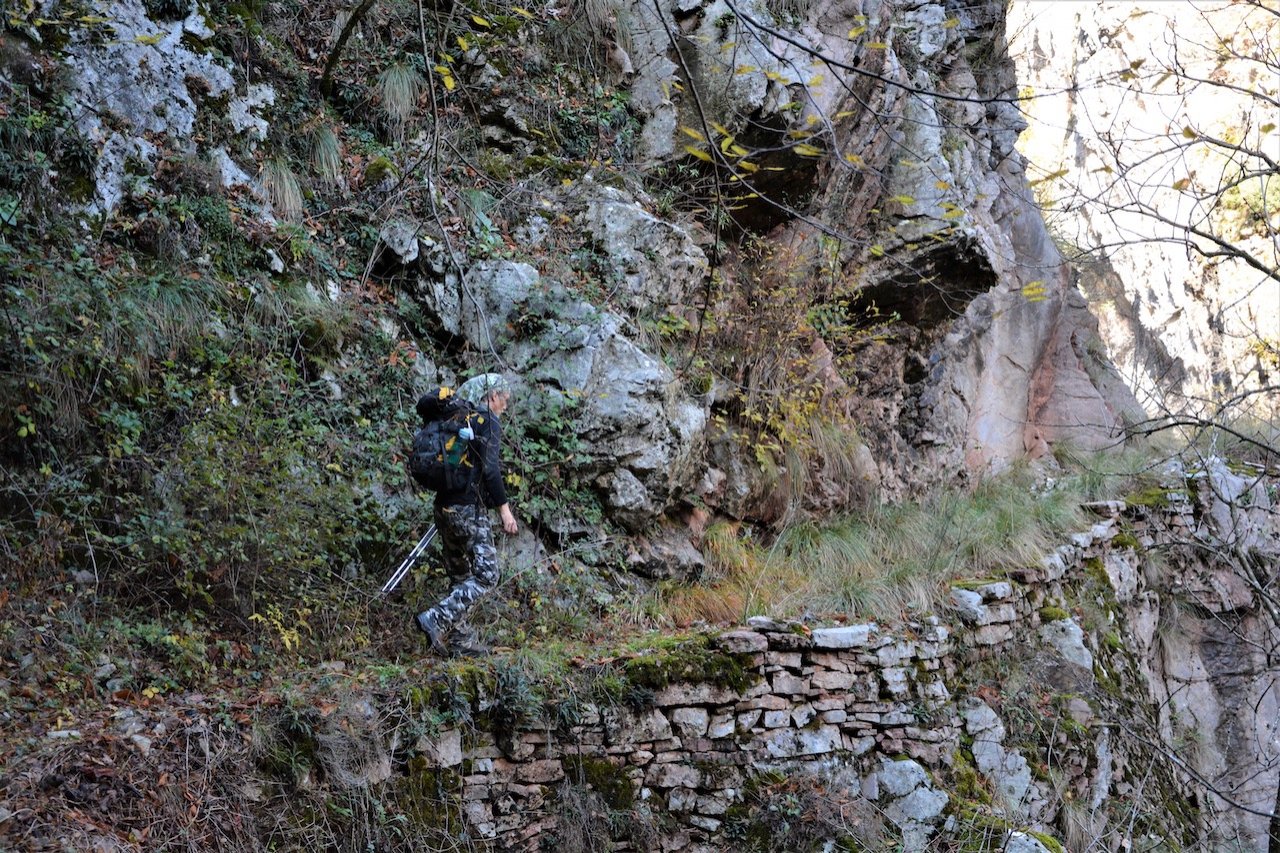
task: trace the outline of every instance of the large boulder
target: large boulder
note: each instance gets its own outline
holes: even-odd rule
[[[523,388],[516,415],[531,424],[568,419],[560,428],[572,428],[576,450],[567,464],[580,479],[593,483],[609,516],[630,530],[643,530],[669,510],[679,496],[690,493],[702,473],[705,442],[702,436],[709,416],[705,405],[682,393],[670,369],[633,341],[633,329],[621,316],[592,306],[557,284],[545,280],[532,265],[508,260],[476,261],[463,275],[419,275],[411,290],[437,331],[468,349],[487,354],[486,361],[520,377]],[[433,261],[425,252],[417,269],[430,273]],[[395,252],[405,257],[403,244]]]

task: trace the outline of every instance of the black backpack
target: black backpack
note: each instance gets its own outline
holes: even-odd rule
[[[478,448],[473,451],[473,424],[479,413],[467,402],[456,396],[450,388],[442,387],[424,395],[418,401],[416,408],[425,424],[415,432],[408,464],[410,473],[419,485],[432,491],[463,491],[471,485],[480,464]]]

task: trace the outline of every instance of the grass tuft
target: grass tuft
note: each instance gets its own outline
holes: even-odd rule
[[[330,184],[337,184],[341,177],[341,168],[342,162],[340,142],[332,127],[323,123],[312,134],[310,146],[311,165],[316,175],[322,180]]]
[[[423,81],[416,69],[405,63],[397,62],[387,67],[379,76],[377,82],[377,93],[383,110],[393,129],[398,135],[415,111],[423,86]]]
[[[281,219],[292,222],[300,220],[303,212],[303,198],[300,184],[291,166],[285,160],[277,158],[267,161],[263,168],[263,183],[275,213]]]

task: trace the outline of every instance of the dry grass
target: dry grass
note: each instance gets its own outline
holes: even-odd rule
[[[313,132],[310,142],[311,165],[316,175],[328,184],[336,184],[340,181],[342,161],[340,142],[332,127],[323,123]]]
[[[263,183],[276,216],[286,221],[295,222],[301,219],[303,211],[303,197],[300,184],[291,166],[282,159],[272,159],[263,166]]]
[[[907,611],[927,612],[939,608],[949,583],[957,578],[999,576],[1009,568],[1034,563],[1072,530],[1084,525],[1078,489],[1065,487],[1034,493],[1030,474],[1021,472],[981,483],[971,490],[940,493],[917,503],[878,507],[823,523],[807,522],[790,527],[768,546],[751,540],[739,525],[721,524],[709,529],[705,549],[716,574],[711,585],[671,593],[666,609],[679,623],[700,619],[716,622],[732,621],[759,614],[788,617],[816,614],[857,618],[885,618]]]
[[[393,63],[380,74],[377,80],[377,90],[379,102],[395,136],[399,138],[403,133],[403,129],[416,110],[418,101],[423,89],[423,80],[416,69],[406,63]]]

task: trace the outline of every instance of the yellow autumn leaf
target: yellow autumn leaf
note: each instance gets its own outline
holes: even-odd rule
[[[521,7],[513,6],[512,11],[519,15],[528,19],[532,19],[534,17],[533,13],[526,9]]]
[[[717,134],[728,137],[732,136],[729,130],[723,125],[715,121],[710,121],[709,123],[712,130],[714,130]]]
[[[736,144],[729,146],[727,153],[733,156],[740,157],[746,156],[750,152],[745,148]]]
[[[942,26],[943,28],[948,29],[954,28],[960,24],[960,18],[953,17],[943,21]]]
[[[914,197],[906,194],[899,194],[891,197],[891,200],[895,201],[904,206],[908,206],[914,204],[916,200]]]
[[[484,28],[491,28],[492,26],[491,22],[479,15],[472,15],[471,20],[477,25]]]
[[[887,49],[888,45],[884,42],[869,42],[867,45],[868,48],[882,50]]]
[[[885,253],[883,246],[877,244],[870,247],[869,251],[873,256],[880,257],[884,255]]]
[[[149,35],[135,35],[134,40],[137,43],[153,46],[158,45],[162,39],[164,34],[160,32],[159,34]]]
[[[844,155],[844,160],[856,167],[861,167],[865,165],[864,159],[860,156],[854,153],[849,153]]]
[[[706,141],[706,137],[700,132],[687,126],[680,126],[681,132],[698,141]]]
[[[797,154],[804,156],[822,156],[822,150],[806,143],[801,143],[794,146],[792,150]]]
[[[461,50],[466,51],[470,50],[470,44],[468,39],[463,36],[459,35],[457,38],[457,42]]]
[[[754,173],[758,171],[760,167],[756,164],[746,160],[740,160],[736,165],[744,171],[750,173]]]
[[[712,156],[705,150],[687,144],[684,149],[687,153],[705,162],[712,162]]]
[[[740,65],[734,70],[735,75],[751,73],[757,71],[757,67],[749,65]]]
[[[719,146],[720,150],[724,153],[728,153],[729,149],[733,146],[734,140],[733,136],[726,136],[720,141]]]
[[[948,182],[944,180],[937,180],[935,183],[935,188],[941,191],[945,191],[951,189],[952,185]]]
[[[847,38],[852,39],[857,38],[865,33],[867,29],[867,25],[863,24],[849,30]]]

